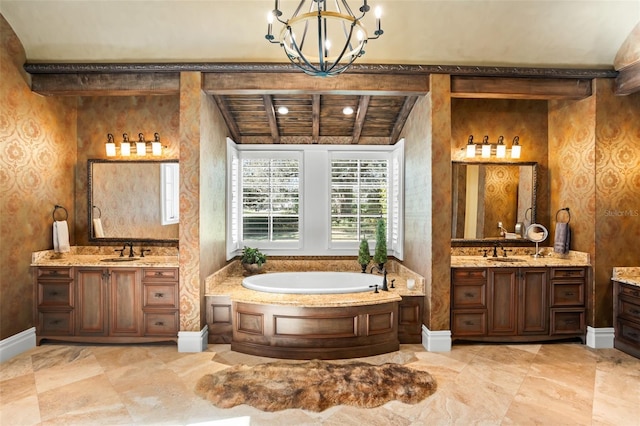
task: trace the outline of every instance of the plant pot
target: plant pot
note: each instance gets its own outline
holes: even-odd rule
[[[264,265],[242,263],[243,268],[250,274],[254,274],[259,273],[263,269]]]
[[[366,270],[368,266],[368,264],[360,264],[362,273],[366,273]]]

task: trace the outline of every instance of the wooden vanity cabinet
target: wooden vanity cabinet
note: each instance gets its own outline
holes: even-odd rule
[[[614,347],[635,357],[640,358],[640,287],[629,284],[613,281],[614,289],[614,324],[615,332]]]
[[[179,327],[179,301],[178,268],[115,267],[107,268],[78,266],[65,268],[35,267],[37,345],[44,339],[84,342],[115,343],[137,343],[159,341],[176,341]]]
[[[141,270],[137,268],[77,268],[76,276],[78,304],[76,313],[77,323],[77,335],[85,336],[138,337],[142,336],[141,294]]]
[[[504,342],[515,341],[536,341],[572,337],[584,338],[585,327],[584,322],[586,308],[585,299],[585,283],[586,267],[566,268],[552,268],[526,267],[522,268],[498,267],[496,268],[452,268],[451,319],[452,339]]]
[[[422,317],[424,302],[424,296],[402,296],[402,300],[398,306],[398,338],[401,344],[414,343],[422,343]]]
[[[36,307],[35,312],[36,336],[70,336],[74,334],[74,304],[73,267],[43,267],[35,269],[35,293]]]

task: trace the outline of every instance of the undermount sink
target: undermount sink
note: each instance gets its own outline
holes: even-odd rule
[[[490,261],[501,262],[524,262],[524,259],[517,258],[503,257],[496,257],[494,258],[488,258],[486,259]]]
[[[141,259],[138,257],[116,257],[112,258],[106,258],[100,260],[103,262],[128,262],[135,261]]]

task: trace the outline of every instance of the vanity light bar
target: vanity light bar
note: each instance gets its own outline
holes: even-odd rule
[[[470,135],[466,147],[466,158],[473,158],[476,156],[478,148],[480,149],[480,154],[482,158],[490,158],[492,153],[495,153],[496,158],[506,158],[507,150],[503,136],[499,136],[497,143],[492,144],[488,141],[489,137],[485,135],[481,144],[474,142],[473,135]],[[519,144],[519,136],[515,136],[512,145],[510,158],[515,159],[519,159],[521,154],[521,147]]]
[[[147,146],[151,145],[151,154],[154,156],[158,156],[162,155],[162,151],[166,146],[163,147],[160,141],[160,137],[158,133],[154,133],[154,141],[145,141],[143,133],[139,133],[139,140],[135,142],[136,148],[136,156],[145,156],[147,152]],[[113,157],[117,155],[117,147],[114,140],[113,134],[109,133],[107,136],[107,141],[105,145],[106,155],[108,157]],[[120,144],[120,156],[131,156],[131,142],[128,137],[128,133],[123,133],[123,140]]]

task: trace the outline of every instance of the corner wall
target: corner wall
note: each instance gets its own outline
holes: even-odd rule
[[[34,326],[33,311],[33,284],[30,271],[31,255],[33,251],[52,249],[52,212],[56,204],[64,206],[69,214],[67,220],[71,232],[76,216],[74,210],[74,169],[77,155],[76,140],[76,98],[44,97],[31,92],[29,76],[23,71],[26,56],[20,41],[4,17],[0,15],[0,109],[0,233],[0,341]],[[70,232],[70,244],[75,244],[73,233]]]

